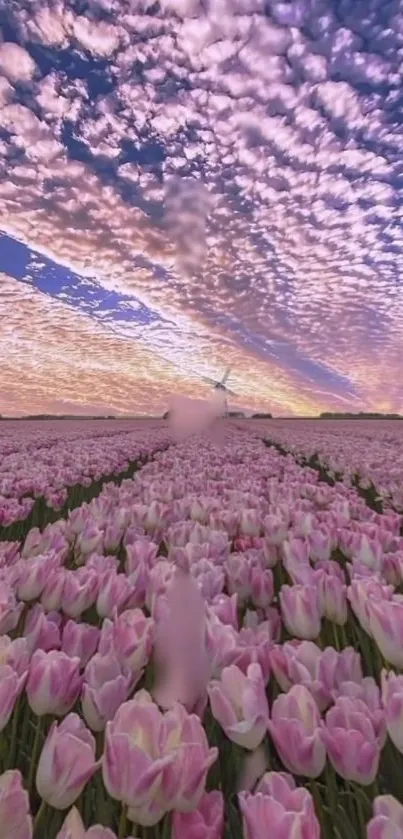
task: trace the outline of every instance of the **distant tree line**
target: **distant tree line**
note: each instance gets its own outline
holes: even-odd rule
[[[403,417],[396,413],[390,413],[386,414],[377,412],[361,412],[355,413],[345,412],[341,413],[335,412],[325,412],[320,414],[320,419],[391,419],[389,420],[403,419]]]
[[[106,415],[102,416],[98,415],[91,416],[87,415],[61,415],[41,414],[36,415],[27,415],[16,417],[0,415],[0,420],[11,420],[15,421],[20,420],[70,420],[112,420],[117,419],[114,415]]]

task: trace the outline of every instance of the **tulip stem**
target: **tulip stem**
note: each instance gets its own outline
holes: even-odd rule
[[[335,623],[333,622],[332,621],[332,626],[334,642],[335,649],[336,649],[338,653],[340,650],[339,638],[338,633],[338,629]]]
[[[43,717],[40,717],[37,724],[35,731],[35,736],[31,754],[30,769],[29,767],[28,788],[29,794],[32,798],[34,784],[34,780],[37,761],[39,752],[43,721]]]
[[[102,730],[101,732],[97,732],[95,735],[96,743],[96,755],[97,759],[101,759],[104,749],[104,733]]]
[[[28,603],[24,603],[24,606],[21,612],[16,629],[15,630],[15,638],[20,638],[18,637],[22,636],[25,620],[29,607]]]
[[[8,758],[7,767],[10,769],[14,767],[18,724],[20,714],[21,702],[21,697],[20,695],[14,708],[13,714],[11,736],[10,746]]]
[[[126,834],[127,822],[127,818],[126,807],[122,802],[119,824],[118,835],[118,839],[124,839]]]
[[[331,812],[333,819],[337,810],[338,801],[337,786],[334,770],[332,766],[328,760],[325,769],[326,787],[329,794]]]
[[[311,792],[312,797],[318,821],[320,825],[321,835],[325,836],[326,832],[326,825],[324,819],[324,812],[319,785],[313,779],[308,785]]]
[[[47,805],[45,801],[43,800],[42,800],[39,808],[35,817],[34,824],[34,834],[38,832],[37,831],[38,827],[43,819],[44,814],[46,810]]]
[[[171,835],[171,816],[169,812],[165,815],[162,825],[162,832],[161,830],[162,839],[170,839]]]
[[[358,821],[360,829],[360,834],[362,837],[364,839],[365,835],[366,826],[366,821],[364,812],[361,799],[359,795],[355,794],[355,800],[357,811]],[[354,788],[353,790],[353,796],[354,794]]]
[[[344,625],[340,627],[341,633],[341,640],[342,648],[344,648],[348,646],[349,644],[346,632],[345,626]]]

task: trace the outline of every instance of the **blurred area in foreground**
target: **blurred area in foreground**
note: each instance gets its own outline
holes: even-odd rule
[[[170,404],[169,411],[169,422],[173,436],[177,441],[181,441],[194,434],[208,431],[213,429],[217,420],[225,414],[225,401],[221,393],[215,393],[207,400],[200,400],[179,396],[173,397]]]

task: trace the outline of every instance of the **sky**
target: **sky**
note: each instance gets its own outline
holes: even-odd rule
[[[326,410],[403,411],[403,0],[57,0],[0,0],[0,413],[138,414],[164,412],[172,395],[205,398],[211,391],[203,376],[219,380],[230,365],[231,408],[270,411],[277,415],[313,415]]]

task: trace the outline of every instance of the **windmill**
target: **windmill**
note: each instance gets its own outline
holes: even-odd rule
[[[214,391],[222,394],[224,398],[224,414],[227,419],[228,415],[227,393],[233,396],[237,396],[234,392],[227,387],[227,382],[231,371],[231,367],[228,367],[223,376],[222,379],[218,381],[207,377],[201,377],[203,381],[213,386]]]

